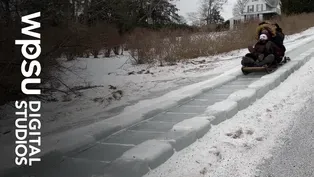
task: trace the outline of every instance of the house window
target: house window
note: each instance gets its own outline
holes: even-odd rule
[[[257,4],[256,7],[256,11],[258,12],[263,11],[263,4]]]
[[[250,5],[249,7],[248,5],[248,12],[254,12],[254,5]]]

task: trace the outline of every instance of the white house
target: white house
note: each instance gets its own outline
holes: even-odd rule
[[[281,1],[279,0],[248,0],[243,11],[242,15],[237,17],[234,17],[230,19],[230,28],[233,29],[235,24],[248,20],[257,19],[261,20],[267,19],[273,16],[280,15],[281,15]]]

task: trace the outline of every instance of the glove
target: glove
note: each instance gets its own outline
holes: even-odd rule
[[[248,49],[250,53],[254,53],[255,51],[254,47],[252,46],[248,46]]]
[[[264,58],[264,54],[262,54],[258,55],[258,59],[257,57],[258,61],[262,61]]]

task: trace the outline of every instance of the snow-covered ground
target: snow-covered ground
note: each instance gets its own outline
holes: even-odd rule
[[[232,118],[216,126],[213,126],[209,133],[190,146],[183,150],[174,154],[171,158],[162,165],[148,173],[145,177],[218,177],[257,177],[261,174],[257,167],[264,162],[263,161],[272,156],[272,150],[283,145],[286,132],[291,130],[291,126],[298,120],[300,112],[306,107],[307,101],[313,99],[314,87],[314,55],[311,60],[293,74],[279,86],[275,89],[269,92],[262,98],[246,109],[241,111]]]
[[[125,56],[116,56],[109,58],[79,58],[78,60],[62,63],[71,71],[66,71],[63,75],[64,82],[70,87],[80,88],[78,92],[80,96],[72,94],[66,95],[58,92],[54,93],[57,99],[43,104],[42,111],[43,134],[57,132],[96,121],[101,119],[105,119],[114,115],[121,113],[126,106],[132,105],[141,100],[158,97],[172,90],[194,83],[206,80],[232,69],[240,67],[240,57],[247,53],[247,49],[242,49],[214,56],[202,57],[195,59],[182,61],[176,65],[161,67],[157,65],[132,65],[132,58],[125,52]],[[0,137],[12,133],[11,129],[14,124],[13,114],[15,111],[14,107],[7,105],[0,107]],[[314,27],[304,32],[286,37],[286,44],[287,50],[293,49],[302,43],[312,35],[314,34]],[[91,87],[87,89],[84,86]]]

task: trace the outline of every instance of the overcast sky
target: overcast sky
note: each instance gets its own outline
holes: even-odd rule
[[[187,13],[191,12],[195,12],[199,9],[201,0],[177,0],[176,4],[178,9],[179,9],[179,15],[181,15],[185,17],[185,18],[187,17]],[[222,17],[226,20],[231,19],[229,18],[233,17],[232,12],[232,8],[236,2],[236,0],[228,0],[228,2],[223,6],[223,10],[221,12]]]

